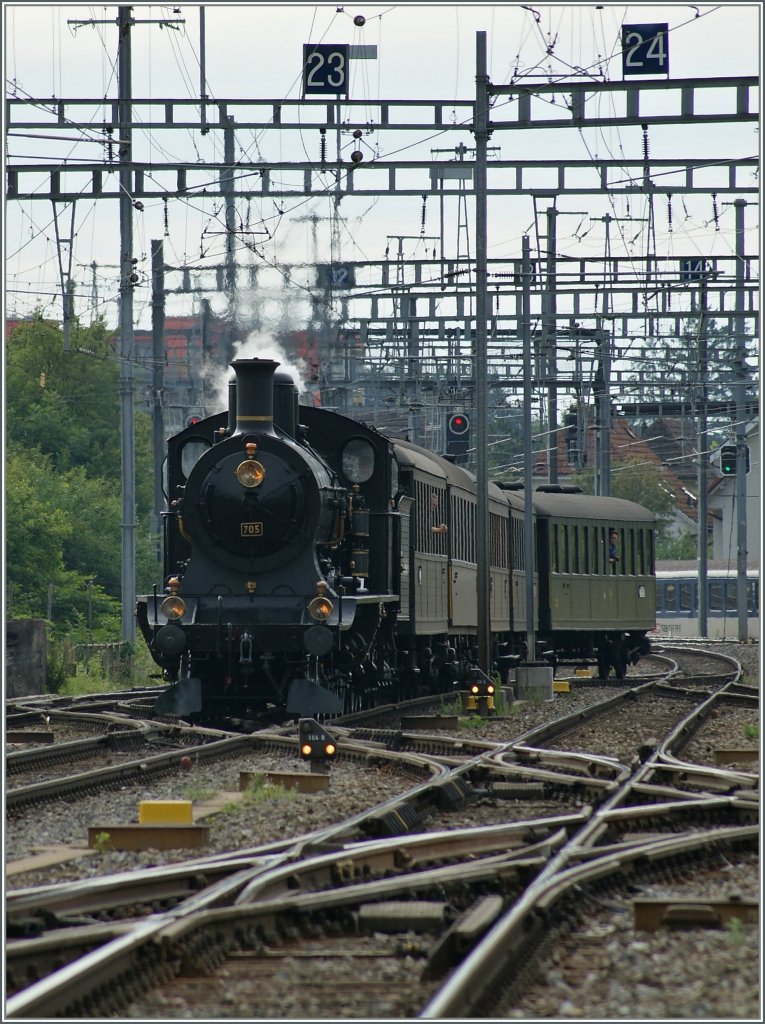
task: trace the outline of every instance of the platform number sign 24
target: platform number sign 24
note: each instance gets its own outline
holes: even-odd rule
[[[348,44],[303,44],[303,95],[348,94]]]
[[[623,73],[624,77],[632,75],[669,74],[668,31],[668,24],[622,25],[622,45]]]

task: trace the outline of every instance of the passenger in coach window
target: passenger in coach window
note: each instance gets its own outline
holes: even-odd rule
[[[617,548],[618,534],[615,529],[611,529],[609,533],[609,545],[608,556],[612,574],[617,574],[617,564],[619,560],[618,552]]]

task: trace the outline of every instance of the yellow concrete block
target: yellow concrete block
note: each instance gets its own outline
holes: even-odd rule
[[[560,693],[565,693],[570,692],[570,686],[568,681],[564,680],[553,680],[553,692]]]
[[[575,675],[582,677],[592,678],[592,670],[588,668],[579,668],[575,670]]]
[[[167,800],[163,801],[141,801],[139,805],[139,825],[189,825],[193,824],[192,811],[192,802],[184,800]]]

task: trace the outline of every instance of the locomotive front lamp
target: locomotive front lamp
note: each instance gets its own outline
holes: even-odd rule
[[[312,599],[308,605],[308,612],[313,619],[320,622],[325,621],[331,615],[333,608],[333,603],[326,597],[321,595]]]
[[[168,582],[169,595],[164,599],[161,605],[161,610],[168,620],[176,620],[182,618],[186,609],[186,604],[182,597],[178,596],[178,589],[181,581],[176,577],[172,577]]]
[[[172,595],[165,598],[161,605],[161,610],[167,619],[172,620],[177,620],[182,618],[186,609],[185,601],[179,595]]]
[[[249,458],[238,465],[236,472],[236,477],[241,485],[248,488],[254,488],[261,485],[265,477],[265,470],[262,464],[253,458]]]

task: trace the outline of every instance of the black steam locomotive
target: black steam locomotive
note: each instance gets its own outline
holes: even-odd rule
[[[332,714],[431,692],[449,692],[476,662],[476,488],[474,475],[444,458],[327,410],[299,405],[294,384],[271,360],[235,360],[228,411],[200,420],[169,439],[167,454],[164,582],[162,590],[138,598],[137,613],[142,633],[169,686],[158,700],[157,709],[210,721],[248,720],[272,712],[278,716]],[[594,659],[602,677],[613,670],[618,677],[648,649],[647,632],[655,627],[654,515],[636,504],[611,498],[595,498],[556,486],[533,493],[536,557],[534,622],[538,657]],[[492,655],[500,675],[524,654],[527,618],[524,555],[524,492],[492,483],[489,488]]]

